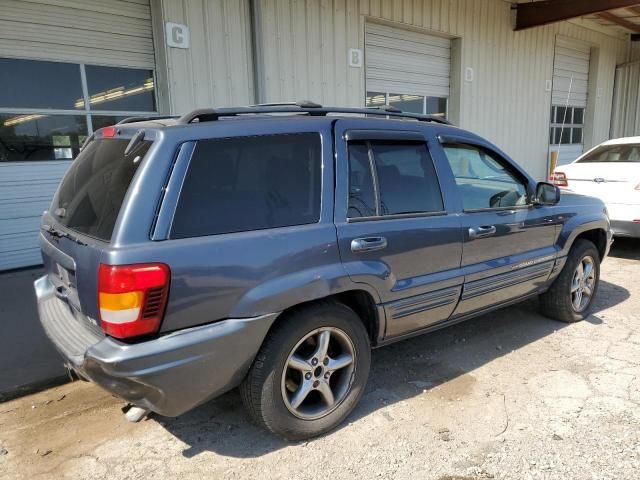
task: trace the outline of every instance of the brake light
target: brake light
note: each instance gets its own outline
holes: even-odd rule
[[[98,282],[98,302],[102,327],[106,334],[118,338],[128,338],[157,332],[164,314],[168,295],[170,276],[170,271],[168,265],[157,263],[116,266],[101,264],[99,269]]]
[[[115,126],[109,126],[101,129],[102,138],[112,138],[116,136],[117,130]]]
[[[553,172],[550,177],[550,181],[555,185],[559,187],[568,187],[568,181],[566,176],[565,173],[561,172]]]

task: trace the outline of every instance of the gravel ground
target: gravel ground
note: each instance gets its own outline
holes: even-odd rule
[[[78,382],[0,404],[0,478],[68,478],[115,479],[286,478],[398,478],[454,480],[493,478],[524,479],[637,479],[640,459],[640,242],[619,240],[603,266],[601,287],[594,315],[582,323],[566,325],[540,317],[534,301],[496,312],[456,326],[375,351],[370,381],[362,402],[343,427],[324,437],[305,443],[287,443],[251,425],[241,406],[239,395],[234,391],[177,419],[154,417],[138,424],[127,423],[119,410],[123,403],[90,384]]]

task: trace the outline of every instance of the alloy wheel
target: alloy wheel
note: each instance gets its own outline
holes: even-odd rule
[[[578,313],[584,311],[589,305],[592,299],[595,287],[596,278],[595,275],[595,264],[594,259],[590,256],[584,256],[578,264],[574,273],[571,284],[571,301],[573,309]]]
[[[314,420],[326,416],[341,404],[349,393],[354,376],[356,363],[355,349],[351,340],[345,332],[335,327],[323,327],[309,333],[297,343],[288,356],[283,372],[281,389],[284,402],[289,411],[297,417],[306,420]]]

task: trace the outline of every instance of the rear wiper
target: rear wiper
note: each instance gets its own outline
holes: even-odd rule
[[[52,236],[56,238],[66,238],[82,246],[88,245],[77,238],[69,234],[70,233],[63,232],[48,224],[43,224],[42,229],[49,233]]]

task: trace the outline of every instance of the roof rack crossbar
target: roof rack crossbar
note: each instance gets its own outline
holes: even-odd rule
[[[289,104],[266,104],[243,107],[222,108],[216,109],[209,108],[193,110],[178,119],[178,124],[188,124],[197,120],[198,122],[215,121],[223,117],[230,117],[248,114],[298,113],[303,113],[316,116],[324,116],[328,114],[352,114],[385,116],[399,118],[405,118],[450,125],[448,121],[438,116],[404,112],[392,106],[370,107],[361,108],[349,107],[332,107],[301,105],[303,101]]]
[[[124,119],[117,123],[117,125],[121,125],[131,123],[137,122],[148,121],[163,119],[167,119],[178,118],[178,116],[172,115],[151,115],[149,116],[136,116],[128,117]]]

